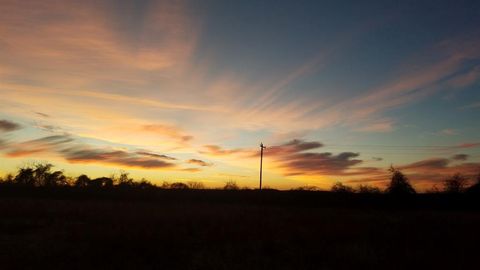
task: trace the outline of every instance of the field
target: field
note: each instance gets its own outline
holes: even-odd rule
[[[2,269],[116,269],[120,268],[143,269],[388,269],[426,268],[431,269],[475,269],[480,241],[480,213],[477,206],[478,199],[466,196],[420,195],[404,198],[391,198],[383,195],[336,194],[325,192],[232,191],[210,190],[96,191],[82,191],[71,189],[51,190],[36,188],[16,190],[0,190],[0,262]]]

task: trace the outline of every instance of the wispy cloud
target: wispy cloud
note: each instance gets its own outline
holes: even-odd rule
[[[9,145],[9,149],[6,156],[13,157],[19,157],[30,156],[39,153],[54,153],[58,151],[62,147],[68,143],[73,142],[73,138],[68,135],[52,135],[54,136],[49,136],[27,141],[16,143],[12,143]]]
[[[469,155],[465,154],[457,154],[453,156],[452,155],[451,159],[457,161],[466,161],[469,157]]]
[[[70,135],[52,135],[54,136],[43,137],[38,139],[21,142],[7,142],[3,148],[8,157],[16,158],[23,157],[37,157],[43,154],[60,157],[71,163],[91,163],[111,165],[116,165],[126,167],[148,169],[157,169],[174,168],[177,164],[170,162],[177,159],[168,156],[144,151],[132,151],[124,149],[114,149],[110,147],[100,147],[87,144],[80,142]]]
[[[173,139],[177,140],[181,142],[187,142],[193,139],[193,136],[189,135],[187,135],[180,129],[174,126],[158,124],[154,124],[150,125],[146,125],[142,126],[143,131],[152,132],[158,134],[158,135],[167,136]]]
[[[44,118],[50,118],[50,115],[40,112],[35,112],[35,114]]]
[[[328,152],[310,152],[323,146],[323,144],[319,142],[310,142],[298,140],[294,140],[284,144],[268,148],[268,155],[273,157],[276,160],[278,167],[284,170],[286,175],[342,175],[348,171],[349,169],[363,162],[362,160],[358,159],[359,155],[358,153],[348,152],[343,152],[335,155]]]
[[[462,108],[467,109],[480,108],[480,102],[475,102],[477,103],[473,103],[465,106]]]
[[[202,170],[199,168],[184,168],[182,169],[179,170],[181,171],[193,173],[199,172]]]
[[[202,160],[196,159],[189,159],[191,160],[187,160],[187,163],[199,166],[206,167],[213,166],[213,163],[210,163]]]
[[[480,172],[480,162],[471,162],[453,163],[453,161],[463,161],[462,159],[452,160],[445,158],[431,158],[429,159],[422,160],[401,166],[399,166],[418,187],[428,188],[429,186],[441,184],[441,185],[446,178],[456,173],[460,173],[472,179],[475,176]],[[461,158],[465,158],[462,155]]]
[[[247,153],[247,154],[251,152],[251,150],[239,148],[233,149],[225,149],[220,146],[216,145],[205,145],[202,150],[199,151],[199,153],[204,154],[215,156],[221,156],[235,154],[243,154]]]
[[[480,143],[476,142],[470,142],[468,143],[462,143],[452,147],[455,148],[460,149],[464,149],[475,148],[480,147]]]
[[[21,125],[11,121],[5,120],[0,120],[0,131],[9,132],[14,131],[20,129],[21,129]]]
[[[175,160],[177,159],[166,155],[153,153],[144,151],[137,151],[136,154],[151,157],[158,158],[166,160]]]
[[[265,151],[265,158],[273,162],[273,166],[281,171],[285,176],[306,175],[314,175],[318,176],[333,175],[357,175],[371,173],[373,169],[369,168],[356,167],[364,161],[359,158],[360,153],[348,152],[343,152],[336,154],[328,152],[319,152],[317,151],[325,145],[323,143],[315,141],[306,141],[295,139],[279,145],[269,146]],[[243,158],[258,158],[258,151],[255,149],[224,149],[219,146],[211,145],[206,146],[207,151],[201,153],[217,156],[233,155]]]
[[[129,152],[122,150],[111,150],[80,147],[72,147],[61,150],[60,152],[66,160],[72,163],[103,163],[135,168],[152,169],[172,168],[176,166],[174,164],[163,160],[163,158],[158,158],[142,155],[137,155],[133,152]]]
[[[480,77],[480,66],[475,66],[477,67],[474,67],[469,71],[458,75],[449,80],[448,83],[451,86],[455,88],[460,88],[469,86],[473,84],[478,81],[479,81]]]
[[[436,134],[449,136],[457,135],[459,134],[458,130],[454,129],[442,129],[444,130],[441,130]]]
[[[356,131],[365,132],[389,132],[393,130],[394,128],[394,121],[390,119],[379,119],[381,120],[377,120],[369,121],[362,125],[358,125],[358,127],[353,129]]]

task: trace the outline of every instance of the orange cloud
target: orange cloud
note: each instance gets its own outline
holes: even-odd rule
[[[142,155],[137,155],[134,153],[121,150],[110,150],[79,147],[72,147],[60,151],[67,161],[74,163],[100,163],[118,165],[134,168],[151,169],[158,169],[171,168],[175,167],[175,164],[162,160],[164,159]]]
[[[42,138],[13,144],[9,143],[8,148],[11,149],[7,152],[7,156],[12,157],[18,157],[29,156],[36,153],[53,152],[60,146],[73,141],[73,138],[67,135],[55,135],[51,136],[45,137]]]
[[[149,132],[157,133],[158,134],[163,136],[167,136],[173,139],[177,140],[181,142],[187,142],[193,139],[193,136],[184,134],[179,128],[173,126],[167,125],[157,124],[154,124],[150,125],[146,125],[142,126],[142,130]]]
[[[3,148],[7,150],[6,156],[11,157],[25,157],[44,153],[61,157],[71,163],[92,163],[118,165],[126,167],[148,169],[157,169],[174,168],[177,166],[170,161],[176,160],[175,158],[146,151],[133,151],[114,149],[106,147],[96,147],[76,141],[75,138],[69,135],[54,135],[33,140],[17,143],[7,143]]]
[[[213,163],[209,163],[202,160],[196,159],[191,159],[187,161],[187,163],[192,164],[199,166],[205,167],[209,166],[213,166]]]
[[[408,175],[412,182],[420,188],[425,189],[430,187],[433,185],[442,185],[444,180],[448,177],[456,173],[460,173],[470,178],[471,179],[480,173],[480,163],[476,162],[472,162],[456,163],[452,165],[453,161],[463,161],[453,157],[452,159],[440,158],[433,158],[419,161],[398,167]]]
[[[180,171],[190,172],[191,173],[199,172],[202,170],[198,168],[182,168],[184,169],[180,169]]]
[[[205,145],[203,150],[199,151],[199,153],[204,154],[215,156],[221,156],[235,154],[241,154],[250,153],[250,150],[238,148],[236,149],[225,149],[217,145]]]

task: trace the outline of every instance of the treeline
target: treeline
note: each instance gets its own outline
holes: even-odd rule
[[[157,187],[154,184],[144,179],[137,181],[129,177],[129,174],[124,172],[120,173],[118,177],[114,176],[108,177],[101,177],[92,179],[84,174],[74,178],[66,176],[62,170],[53,170],[54,165],[47,163],[48,164],[39,163],[27,166],[26,166],[19,169],[15,175],[9,174],[4,177],[0,177],[0,182],[2,185],[6,185],[22,187],[63,187],[92,188],[106,188],[123,187],[144,189]]]
[[[190,181],[186,183],[180,182],[172,182],[174,183],[164,182],[158,186],[145,179],[137,181],[130,177],[127,172],[121,172],[118,176],[114,175],[107,177],[91,178],[84,174],[77,177],[67,177],[62,170],[53,170],[54,166],[48,163],[37,163],[19,168],[16,174],[8,174],[4,177],[0,177],[0,185],[4,186],[27,187],[70,187],[90,189],[109,189],[113,188],[136,189],[152,189],[156,188],[167,189],[177,189],[181,190],[192,189],[207,189],[202,182]],[[228,190],[236,190],[240,189],[236,182],[232,181],[227,181],[223,189]]]
[[[203,183],[192,181],[184,183],[182,182],[176,182],[172,183],[166,182],[158,186],[145,179],[136,181],[125,172],[121,172],[118,176],[102,177],[92,179],[88,176],[83,174],[75,178],[66,176],[62,170],[53,170],[54,166],[48,163],[37,163],[32,165],[21,167],[15,175],[9,174],[4,177],[0,177],[0,186],[29,187],[72,187],[82,189],[111,189],[115,188],[126,189],[172,189],[183,190],[192,189],[197,190],[206,189]],[[340,193],[384,194],[401,195],[412,195],[417,193],[411,184],[406,175],[396,168],[390,167],[391,177],[390,182],[386,188],[382,190],[378,187],[370,185],[360,185],[356,188],[344,184],[340,182],[335,183],[330,190],[331,192]],[[435,186],[425,193],[446,193],[450,194],[473,193],[480,193],[480,172],[474,179],[470,179],[462,174],[458,173],[446,178],[443,182],[443,187],[440,189]],[[241,190],[235,181],[227,181],[223,187],[224,190]],[[318,191],[319,189],[313,185],[292,189],[296,191]],[[266,187],[265,190],[274,190]],[[247,190],[250,188],[241,188]]]
[[[398,195],[409,195],[416,194],[416,191],[410,183],[406,175],[399,170],[393,167],[391,167],[389,171],[391,172],[391,179],[389,184],[385,190],[382,190],[376,186],[366,185],[361,185],[356,188],[346,185],[340,182],[335,183],[331,188],[331,192],[346,193],[364,193],[377,194],[384,193]],[[442,183],[443,187],[441,188],[434,186],[430,189],[425,192],[427,193],[445,193],[449,194],[472,193],[480,193],[480,173],[477,175],[472,184],[469,178],[459,173],[453,175],[446,178]]]

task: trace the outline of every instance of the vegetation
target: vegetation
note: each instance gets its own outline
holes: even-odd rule
[[[353,193],[355,191],[354,188],[351,187],[343,184],[344,183],[338,182],[337,182],[332,186],[331,190],[332,192],[341,193]]]
[[[74,178],[68,177],[48,164],[37,164],[19,169],[16,175],[7,175],[0,180],[0,259],[3,269],[120,269],[395,269],[407,269],[412,267],[442,269],[467,269],[476,262],[477,247],[480,240],[478,232],[480,198],[476,192],[480,184],[480,176],[472,186],[454,189],[464,193],[458,196],[444,190],[431,194],[414,194],[408,187],[408,179],[396,169],[391,182],[385,193],[372,186],[362,185],[355,188],[339,183],[334,185],[331,192],[320,191],[310,187],[289,191],[239,189],[234,181],[227,182],[224,189],[206,189],[199,183],[164,182],[159,188],[145,180],[135,181],[126,173],[91,179],[86,174]],[[407,190],[411,196],[391,196],[391,190]]]
[[[444,181],[444,191],[448,193],[461,193],[465,191],[467,184],[468,179],[464,176],[458,173],[448,178]]]
[[[411,195],[416,193],[415,189],[410,184],[408,179],[401,171],[397,169],[392,166],[390,169],[391,174],[392,174],[391,178],[391,182],[387,188],[386,192],[393,195]]]
[[[145,179],[137,181],[130,177],[128,172],[120,172],[118,176],[102,177],[92,179],[88,176],[83,174],[75,178],[65,176],[63,171],[59,170],[53,170],[54,166],[48,163],[36,163],[19,168],[16,175],[8,174],[4,177],[0,177],[0,185],[5,186],[28,187],[43,187],[48,188],[71,187],[83,189],[148,189],[201,190],[206,189],[205,185],[201,182],[195,181],[190,181],[186,183],[180,182],[175,182],[171,183],[164,181],[162,185],[157,186]],[[406,176],[399,170],[392,166],[389,170],[391,173],[391,179],[389,184],[383,192],[379,187],[366,184],[362,184],[356,187],[349,186],[341,182],[337,182],[331,187],[330,191],[336,193],[382,194],[383,193],[394,195],[412,195],[417,193]],[[442,191],[435,185],[424,193],[444,193],[448,194],[471,193],[480,193],[480,172],[475,178],[472,185],[469,186],[469,178],[458,172],[444,180]],[[240,188],[235,181],[230,180],[225,183],[223,190],[253,190],[250,188]],[[302,186],[291,190],[298,191],[318,192],[321,190],[314,186]],[[263,190],[268,191],[273,189],[265,186]]]
[[[227,182],[226,183],[224,187],[224,190],[238,190],[239,188],[235,181],[231,181],[231,180]]]

